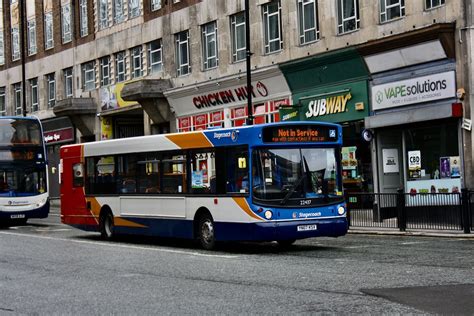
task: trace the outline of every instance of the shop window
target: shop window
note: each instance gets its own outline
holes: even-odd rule
[[[461,167],[458,142],[458,133],[457,122],[452,122],[444,122],[427,126],[409,128],[405,130],[405,134],[407,170],[407,191],[414,193],[444,193],[459,192],[461,184],[460,178],[461,174]]]
[[[216,193],[216,188],[217,182],[216,175],[215,152],[212,150],[207,150],[205,151],[196,151],[192,153],[191,160],[191,185],[192,193],[205,194]]]
[[[231,110],[231,124],[233,127],[238,126],[242,126],[245,124],[247,116],[247,108],[245,107],[238,107],[240,108],[235,108]]]
[[[186,160],[186,155],[178,154],[167,153],[163,155],[162,162],[162,193],[172,194],[181,193],[187,193],[187,189]]]
[[[190,117],[181,117],[183,118],[178,118],[178,132],[188,132],[192,130],[192,118]]]
[[[208,124],[212,127],[224,127],[224,115],[223,111],[215,111],[217,112],[210,113],[210,124]]]
[[[206,113],[204,114],[202,114],[194,116],[193,119],[194,130],[198,131],[199,130],[204,130],[207,128],[208,118],[208,114]]]

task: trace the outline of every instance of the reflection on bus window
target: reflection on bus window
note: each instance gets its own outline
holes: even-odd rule
[[[175,155],[168,153],[163,154],[162,163],[163,167],[162,182],[163,184],[162,193],[187,193],[186,160],[186,155]]]
[[[216,185],[217,181],[216,176],[215,151],[197,151],[193,153],[191,164],[191,177],[192,193],[216,193]]]
[[[244,146],[239,146],[237,147],[232,147],[227,150],[226,157],[226,173],[227,177],[226,182],[226,193],[249,193],[249,187],[248,162],[247,164],[248,156],[248,148]]]

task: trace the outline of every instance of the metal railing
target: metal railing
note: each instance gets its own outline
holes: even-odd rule
[[[474,228],[474,191],[463,190],[459,193],[441,193],[411,194],[400,191],[396,193],[346,193],[346,200],[348,207],[348,213],[349,225],[353,227],[399,229],[400,231],[413,230],[460,230],[466,233],[470,233]]]

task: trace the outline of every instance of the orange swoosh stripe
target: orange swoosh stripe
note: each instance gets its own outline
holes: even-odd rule
[[[99,222],[99,218],[100,214],[101,206],[95,197],[89,197],[85,199],[91,203],[91,213],[92,215],[95,219],[98,224]],[[133,227],[138,227],[143,228],[147,227],[147,226],[128,220],[126,220],[122,218],[114,216],[114,225],[116,226]]]
[[[176,134],[170,135],[166,135],[167,138],[178,146],[182,149],[201,148],[206,148],[213,147],[213,145],[205,136],[202,132],[195,132],[197,133]]]
[[[251,217],[255,219],[263,221],[263,219],[254,214],[250,208],[245,198],[239,197],[233,197],[233,200],[238,204],[241,209]]]

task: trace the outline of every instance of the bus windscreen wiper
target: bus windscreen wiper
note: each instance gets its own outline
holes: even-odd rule
[[[306,174],[303,174],[302,177],[299,178],[290,189],[288,193],[285,196],[280,203],[282,205],[286,204],[286,203],[291,196],[294,192],[296,189],[302,182],[306,177]]]

